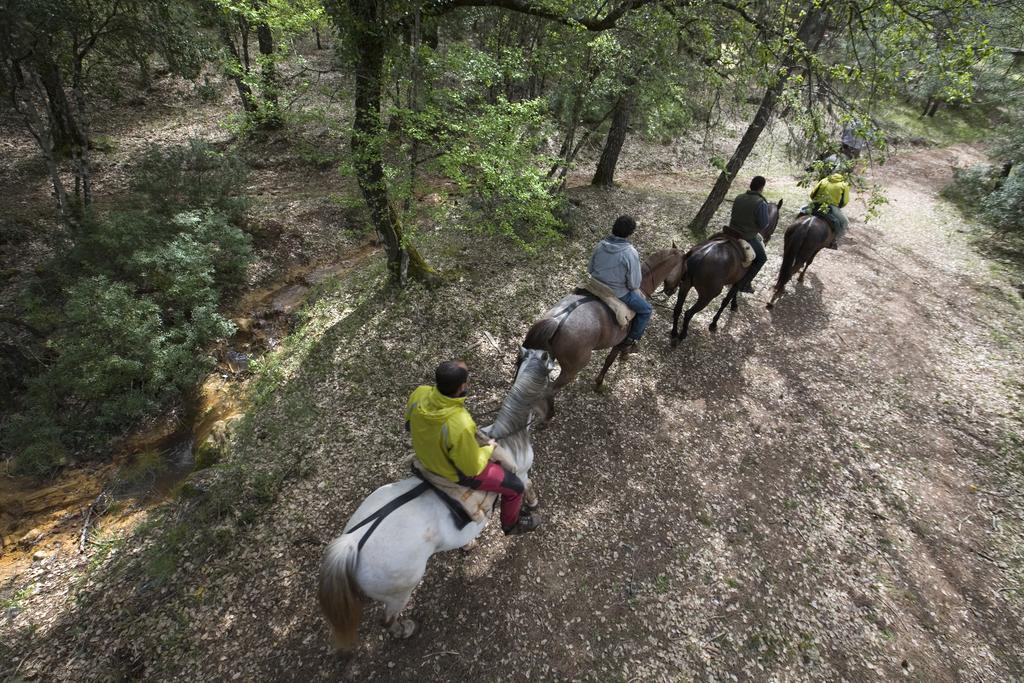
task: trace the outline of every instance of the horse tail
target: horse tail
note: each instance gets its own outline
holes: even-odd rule
[[[358,628],[362,615],[363,603],[354,580],[354,574],[358,556],[357,536],[347,534],[334,539],[325,550],[320,572],[318,597],[321,609],[331,626],[336,644],[342,650],[353,650],[358,641]]]
[[[533,349],[546,351],[550,351],[550,341],[559,327],[559,321],[554,318],[545,318],[534,323],[528,331],[524,341],[523,346],[528,349]]]
[[[775,288],[776,293],[781,293],[792,276],[797,258],[801,251],[808,232],[807,223],[805,222],[795,227],[792,231],[785,235],[783,258]]]

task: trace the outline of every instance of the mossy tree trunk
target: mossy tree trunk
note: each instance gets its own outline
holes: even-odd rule
[[[384,170],[382,147],[385,139],[385,132],[381,119],[381,91],[385,56],[388,36],[383,33],[381,17],[386,10],[381,0],[349,0],[348,7],[355,20],[355,26],[349,28],[356,54],[355,75],[355,112],[351,142],[356,178],[377,232],[385,247],[389,270],[394,281],[403,285],[410,277],[429,284],[435,283],[436,273],[410,242],[404,237],[401,218],[392,201]]]

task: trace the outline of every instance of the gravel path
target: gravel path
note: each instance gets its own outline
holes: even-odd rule
[[[668,346],[669,311],[658,309],[642,354],[612,369],[605,394],[591,391],[597,359],[558,400],[558,420],[535,437],[536,477],[548,524],[536,534],[507,540],[489,527],[477,551],[434,557],[408,611],[422,628],[410,641],[394,642],[376,625],[379,609],[367,610],[360,651],[347,660],[330,653],[313,586],[322,549],[366,493],[401,474],[406,449],[400,421],[406,395],[442,357],[462,353],[475,371],[472,407],[481,413],[496,404],[511,379],[511,357],[530,320],[575,282],[590,246],[624,207],[641,219],[641,252],[664,246],[696,207],[700,190],[636,174],[615,191],[573,189],[575,235],[568,244],[525,261],[511,250],[477,255],[481,239],[471,234],[421,239],[436,262],[476,262],[440,293],[379,294],[380,264],[329,289],[274,369],[275,389],[254,407],[238,436],[235,456],[253,473],[289,464],[256,520],[224,514],[215,545],[197,543],[162,582],[141,571],[152,543],[127,543],[116,552],[125,571],[95,569],[75,586],[69,577],[84,570],[84,558],[34,567],[26,580],[37,587],[17,614],[0,619],[0,637],[13,643],[17,675],[44,680],[551,680],[863,680],[906,676],[918,680],[1013,680],[1024,675],[1021,460],[1016,397],[1021,368],[1020,297],[972,250],[970,229],[938,195],[953,162],[977,158],[970,148],[909,151],[875,172],[890,198],[877,222],[856,221],[842,251],[825,253],[770,313],[763,308],[781,256],[782,239],[772,242],[757,292],[709,334],[710,309],[695,319],[691,337],[674,350]],[[772,181],[769,197],[786,196],[786,220],[803,192],[789,181]]]

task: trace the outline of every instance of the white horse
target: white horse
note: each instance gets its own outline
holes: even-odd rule
[[[378,488],[358,508],[346,524],[345,531],[328,545],[323,558],[319,580],[319,602],[340,648],[350,650],[356,646],[364,599],[371,598],[385,605],[384,625],[392,635],[403,639],[411,636],[416,628],[415,621],[398,618],[424,574],[428,559],[435,553],[465,546],[480,534],[488,520],[471,522],[460,530],[456,528],[451,510],[417,478],[410,478]],[[514,460],[518,474],[526,487],[526,501],[533,506],[536,500],[527,475],[534,459],[529,436],[530,417],[535,411],[545,419],[552,360],[547,352],[521,349],[515,381],[494,422],[482,431],[499,442]]]

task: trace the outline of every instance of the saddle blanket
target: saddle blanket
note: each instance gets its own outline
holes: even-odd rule
[[[709,246],[717,242],[731,243],[740,249],[742,267],[748,268],[755,258],[755,253],[753,248],[746,240],[729,233],[730,229],[727,226],[723,231],[711,237],[704,243],[695,247],[693,251],[701,248]],[[763,241],[759,234],[755,238]]]
[[[605,284],[587,275],[579,286],[579,289],[587,291],[597,297],[611,309],[619,326],[624,328],[630,324],[636,313],[617,297],[614,294]]]
[[[417,459],[413,458],[412,465],[420,477],[461,506],[473,522],[480,522],[487,518],[497,499],[497,494],[473,489],[451,481],[424,468]]]

